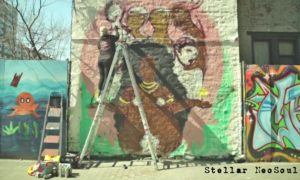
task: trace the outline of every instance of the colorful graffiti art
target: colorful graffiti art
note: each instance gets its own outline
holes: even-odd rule
[[[82,82],[81,93],[81,105],[82,111],[80,123],[80,141],[82,146],[86,137],[95,112],[95,106],[90,106],[91,100],[98,86],[99,72],[97,65],[99,57],[108,55],[100,53],[96,44],[104,28],[111,34],[119,34],[120,41],[127,43],[129,57],[136,75],[142,100],[158,152],[163,155],[182,155],[186,153],[197,155],[225,155],[229,153],[227,136],[221,136],[221,132],[225,132],[230,122],[232,94],[231,85],[232,73],[229,68],[223,69],[224,59],[218,31],[212,20],[201,9],[201,4],[190,2],[176,2],[162,1],[156,2],[148,0],[128,0],[102,4],[96,17],[92,19],[90,30],[86,32],[86,40],[83,45],[80,54],[80,65]],[[117,73],[108,97],[110,104],[105,112],[105,116],[100,125],[94,151],[100,154],[109,155],[128,154],[144,154],[147,150],[142,123],[139,116],[138,110],[133,101],[133,94],[128,72],[123,67],[123,71]],[[214,41],[215,46],[207,46],[205,41]]]
[[[38,153],[46,108],[49,96],[51,92],[60,92],[67,98],[67,62],[60,61],[37,61],[15,60],[1,60],[3,70],[0,77],[1,81],[0,98],[0,114],[1,134],[0,139],[1,145],[0,152],[0,156],[4,157],[37,159]]]
[[[300,66],[265,66],[251,65],[247,67],[246,76],[246,116],[245,123],[246,127],[247,157],[250,161],[300,161],[300,80]]]

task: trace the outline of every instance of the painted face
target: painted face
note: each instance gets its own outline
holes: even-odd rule
[[[30,107],[35,104],[33,97],[30,93],[24,92],[20,94],[17,97],[17,105],[18,105],[22,107]]]
[[[16,104],[17,104],[14,108],[13,106],[14,111],[9,115],[10,117],[17,116],[28,115],[32,115],[36,118],[38,118],[41,116],[36,112],[39,105],[35,103],[35,102],[32,95],[30,93],[26,92],[23,92],[19,94],[16,99]]]
[[[186,65],[191,64],[195,61],[198,56],[199,52],[198,54],[198,50],[195,46],[189,45],[184,46],[181,50],[181,53],[178,54],[181,62]]]
[[[112,22],[116,22],[118,19],[119,18],[121,17],[122,11],[120,7],[121,6],[119,6],[115,4],[111,6],[110,6],[108,10],[108,19]]]
[[[127,91],[122,92],[122,96],[125,101],[132,101],[134,98],[135,97],[133,88],[131,87],[127,89],[125,90]]]

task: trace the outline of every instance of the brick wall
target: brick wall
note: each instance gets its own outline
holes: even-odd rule
[[[149,1],[134,0],[122,1],[112,8],[107,7],[104,1],[83,1],[77,0],[73,11],[72,44],[71,94],[70,98],[71,102],[69,140],[70,150],[80,151],[88,132],[95,109],[89,105],[98,83],[99,78],[97,64],[99,53],[96,45],[100,35],[100,28],[105,27],[113,33],[113,26],[119,22],[106,19],[117,13],[118,5],[121,12],[121,21],[131,38],[128,46],[130,59],[140,81],[140,91],[151,131],[154,136],[153,141],[159,153],[163,155],[173,156],[189,154],[196,156],[224,156],[241,154],[241,110],[240,73],[237,22],[237,5],[235,0],[201,1]],[[137,109],[132,103],[131,90],[127,72],[123,71],[116,78],[113,83],[113,90],[109,95],[112,105],[120,110],[107,109],[98,131],[98,136],[94,146],[95,154],[113,155],[134,154],[145,154],[147,151],[144,133]],[[157,103],[159,99],[162,103]]]

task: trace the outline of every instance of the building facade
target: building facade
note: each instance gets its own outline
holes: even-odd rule
[[[258,1],[260,0],[238,0],[239,37],[240,47],[240,57],[241,61],[245,62],[244,85],[245,103],[244,116],[244,140],[246,157],[248,161],[300,161],[299,131],[300,127],[299,120],[300,92],[299,82],[300,66],[299,48],[300,36],[300,1],[296,0]]]
[[[300,64],[299,48],[300,36],[300,2],[297,0],[282,0],[276,1],[242,0],[238,0],[238,10],[239,28],[238,26],[240,47],[241,61],[244,61],[248,64],[274,64],[287,65]]]
[[[17,48],[15,48],[16,44],[17,26],[17,11],[9,4],[5,1],[1,0],[0,3],[0,58],[3,59],[7,59],[15,56],[15,55],[20,52],[17,52]]]

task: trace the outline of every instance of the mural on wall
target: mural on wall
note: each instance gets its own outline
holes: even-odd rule
[[[247,157],[250,161],[300,161],[300,89],[300,66],[277,66],[267,65],[265,66],[251,65],[247,67],[246,74],[246,116],[245,123],[246,127]]]
[[[67,98],[67,62],[59,61],[37,61],[15,60],[2,60],[3,68],[0,78],[1,82],[0,99],[1,134],[0,139],[1,146],[0,151],[0,155],[5,157],[28,158],[37,158],[40,144],[40,140],[43,126],[46,107],[50,93],[53,92],[60,92]]]
[[[201,10],[201,3],[185,2],[175,2],[163,1],[155,2],[148,0],[129,0],[127,1],[113,1],[100,7],[98,13],[91,23],[90,29],[86,34],[86,40],[81,50],[80,57],[80,63],[82,81],[81,94],[81,104],[80,139],[82,147],[89,130],[95,111],[96,107],[90,104],[97,88],[99,79],[98,60],[101,53],[96,45],[101,33],[107,28],[109,34],[119,34],[119,40],[127,43],[129,56],[139,84],[139,88],[149,125],[153,136],[153,140],[160,155],[182,155],[186,153],[194,155],[227,155],[231,150],[227,147],[228,140],[226,132],[230,122],[231,110],[231,105],[233,97],[232,78],[232,73],[229,67],[224,68],[223,63],[229,59],[224,58],[218,30],[209,16]],[[117,72],[108,96],[109,104],[99,128],[98,135],[95,145],[94,152],[106,155],[128,154],[142,154],[147,153],[147,144],[145,140],[143,127],[137,108],[134,104],[134,96],[128,73],[123,66],[122,71]],[[214,41],[214,46],[207,46],[208,41]]]

